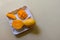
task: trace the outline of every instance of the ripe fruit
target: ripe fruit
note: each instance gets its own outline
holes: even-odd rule
[[[22,21],[20,20],[13,20],[12,25],[13,28],[17,30],[21,29],[24,25]]]
[[[31,18],[28,19],[23,22],[27,27],[31,27],[35,24],[35,20]]]
[[[26,10],[21,9],[16,13],[18,13],[18,17],[22,19],[24,19],[28,16],[26,12],[24,11]]]
[[[11,19],[16,19],[15,15],[11,13],[8,13],[6,16]]]

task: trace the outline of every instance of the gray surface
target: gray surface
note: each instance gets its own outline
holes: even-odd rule
[[[60,0],[0,0],[0,40],[30,40],[28,39],[33,40],[60,40]],[[5,16],[8,11],[15,10],[15,9],[20,7],[22,5],[28,5],[30,10],[31,10],[32,13],[37,23],[37,26],[35,30],[29,33],[25,34],[22,35],[18,38],[12,34],[11,30],[10,29],[10,25],[8,24],[8,20],[6,20],[6,16]],[[40,30],[41,28],[42,32]],[[41,33],[40,34],[40,32],[41,32]]]

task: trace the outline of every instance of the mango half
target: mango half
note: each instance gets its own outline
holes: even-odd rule
[[[24,25],[28,26],[26,27],[31,27],[35,24],[35,20],[31,18],[27,19],[23,21]]]
[[[22,29],[22,28],[24,25],[22,21],[20,20],[13,20],[12,25],[13,28],[17,30]]]

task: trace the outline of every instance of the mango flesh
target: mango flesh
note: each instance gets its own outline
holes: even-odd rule
[[[13,28],[17,30],[21,29],[24,25],[22,21],[20,20],[13,20],[12,25]]]
[[[11,13],[8,13],[6,16],[11,19],[16,19],[15,15]]]
[[[27,27],[31,27],[35,24],[35,20],[31,18],[28,19],[23,22]]]
[[[22,19],[28,18],[26,17],[28,16],[27,13],[24,11],[26,10],[20,9],[18,12],[18,17]]]

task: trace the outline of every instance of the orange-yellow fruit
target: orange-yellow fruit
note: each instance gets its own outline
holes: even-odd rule
[[[24,11],[26,10],[21,9],[16,13],[18,13],[18,17],[22,19],[24,19],[28,16],[26,12]]]
[[[21,29],[24,25],[22,21],[20,20],[13,20],[12,25],[13,28],[17,30]]]
[[[35,20],[31,18],[28,19],[23,22],[27,27],[31,27],[35,24]]]
[[[15,15],[11,13],[9,13],[8,12],[7,17],[11,19],[16,19]]]

